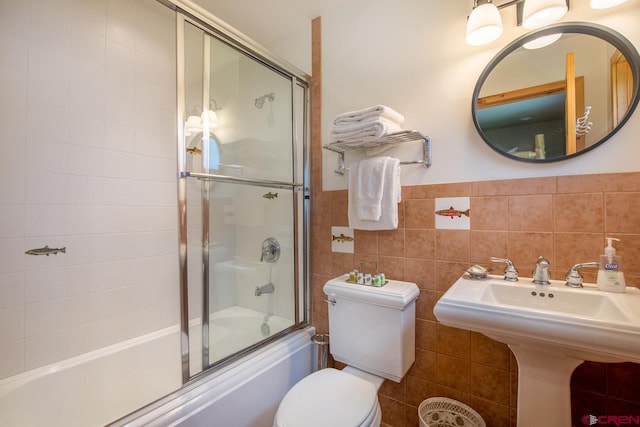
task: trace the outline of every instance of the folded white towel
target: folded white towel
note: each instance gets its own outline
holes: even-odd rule
[[[391,158],[387,158],[385,165],[386,172],[384,178],[381,205],[381,217],[376,221],[359,219],[357,209],[357,184],[359,172],[359,162],[355,162],[350,165],[349,174],[349,188],[348,195],[349,199],[348,208],[349,227],[362,230],[388,230],[397,229],[398,225],[398,204],[401,200],[400,163],[398,159]]]
[[[383,186],[386,170],[386,164],[389,157],[379,157],[365,160],[359,163],[358,169],[356,205],[358,218],[362,220],[378,221],[381,216],[381,203],[383,192]]]
[[[358,122],[375,120],[379,118],[384,118],[395,123],[400,124],[404,121],[404,116],[391,108],[383,105],[375,105],[364,109],[347,112],[335,116],[334,121],[334,126],[340,126]]]
[[[373,140],[392,133],[398,132],[403,130],[398,124],[384,119],[380,119],[370,122],[354,122],[353,124],[346,126],[333,126],[331,133],[332,138],[337,141],[343,141],[364,140],[369,139]]]

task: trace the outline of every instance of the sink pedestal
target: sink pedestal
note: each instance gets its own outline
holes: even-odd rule
[[[571,409],[570,382],[573,371],[584,361],[582,360],[538,350],[519,345],[509,344],[518,362],[518,394],[517,427],[562,427],[571,426]]]

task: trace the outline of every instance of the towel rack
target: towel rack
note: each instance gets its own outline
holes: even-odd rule
[[[339,165],[335,172],[340,175],[344,175],[348,168],[346,168],[344,154],[346,151],[376,147],[384,145],[393,145],[405,142],[419,140],[423,140],[423,159],[412,161],[401,161],[400,164],[421,164],[425,167],[431,166],[431,138],[415,130],[408,130],[387,135],[378,139],[363,141],[338,141],[323,145],[324,149],[335,152],[339,154]]]

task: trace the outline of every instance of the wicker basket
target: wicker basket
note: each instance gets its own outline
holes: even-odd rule
[[[420,427],[487,427],[481,416],[474,410],[468,406],[458,401],[442,397],[435,397],[424,400],[420,405],[418,409],[418,413],[420,422]]]

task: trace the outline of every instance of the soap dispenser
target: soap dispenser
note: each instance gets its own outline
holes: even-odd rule
[[[606,237],[607,247],[604,248],[604,254],[600,256],[598,273],[597,278],[597,285],[599,290],[610,292],[624,292],[626,287],[624,275],[622,268],[622,257],[617,255],[616,254],[616,250],[612,245],[612,240],[619,241],[621,239]]]

